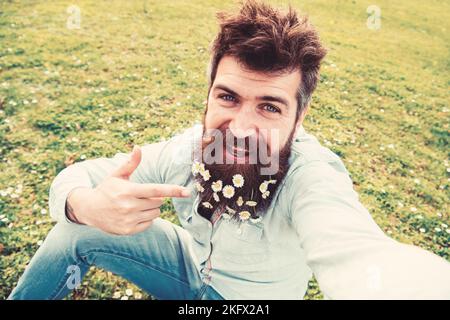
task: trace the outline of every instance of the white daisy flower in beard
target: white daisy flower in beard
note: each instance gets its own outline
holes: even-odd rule
[[[220,200],[220,199],[217,193],[213,193],[213,199],[217,202],[221,201]]]
[[[198,192],[204,192],[204,189],[202,185],[198,182],[197,183],[196,181],[195,186]]]
[[[202,202],[202,205],[206,208],[211,209],[214,207],[208,202]]]
[[[204,171],[204,164],[197,161],[195,161],[192,166],[192,173],[195,175],[199,173]]]
[[[214,182],[213,182],[211,186],[213,191],[216,192],[220,192],[222,189],[223,185],[222,180],[218,180]]]
[[[236,203],[238,206],[242,206],[244,202],[242,196],[239,196],[238,201],[237,199]]]
[[[250,218],[250,219],[249,221],[254,224],[256,224],[260,222],[261,220],[262,222],[262,218],[260,217],[256,217],[258,218]]]
[[[258,204],[256,203],[258,202],[254,201],[248,200],[250,201],[246,201],[246,205],[251,206],[249,207],[254,207]]]
[[[234,187],[230,185],[225,185],[227,186],[223,187],[222,193],[224,197],[229,199],[233,197],[235,193]]]
[[[267,193],[268,185],[267,181],[264,181],[264,182],[260,184],[259,189],[260,192],[264,194],[266,191]]]
[[[239,188],[243,187],[245,181],[243,176],[240,174],[234,174],[232,180],[234,187]]]
[[[238,213],[240,214],[239,215],[240,219],[245,221],[249,219],[251,216],[250,212],[248,211],[242,211]]]
[[[228,213],[233,214],[237,213],[236,212],[236,211],[228,206],[226,206],[226,208],[228,212]]]
[[[211,177],[209,170],[203,170],[205,171],[199,173],[202,175],[202,176],[204,180],[204,181],[208,181]]]
[[[270,195],[270,191],[266,191],[262,193],[262,198],[265,199]]]

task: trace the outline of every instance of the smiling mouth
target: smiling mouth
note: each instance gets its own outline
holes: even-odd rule
[[[250,153],[247,149],[238,148],[238,147],[231,145],[226,145],[225,147],[225,151],[227,155],[233,159],[246,159],[249,157]]]

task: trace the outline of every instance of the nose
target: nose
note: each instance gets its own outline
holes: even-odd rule
[[[232,134],[237,138],[245,138],[252,135],[256,134],[256,126],[253,120],[254,116],[250,110],[243,105],[238,112],[234,116],[232,120],[229,125],[229,128]]]

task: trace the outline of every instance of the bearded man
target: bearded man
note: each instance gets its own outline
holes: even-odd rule
[[[91,159],[69,166],[57,175],[50,188],[50,213],[57,222],[31,261],[9,299],[61,299],[76,287],[91,265],[106,269],[131,281],[158,299],[302,299],[313,274],[326,298],[335,299],[450,298],[450,266],[446,260],[422,249],[395,241],[384,234],[358,199],[348,172],[339,157],[320,144],[302,125],[318,80],[320,64],[326,53],[315,30],[306,17],[299,17],[293,8],[284,13],[263,3],[247,0],[236,14],[219,13],[220,30],[212,45],[207,104],[202,125],[191,128],[167,141],[135,147],[130,155],[121,152],[112,158]],[[181,226],[159,217],[163,197],[171,197]]]

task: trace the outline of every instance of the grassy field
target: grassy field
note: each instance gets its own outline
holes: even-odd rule
[[[79,29],[70,28],[71,2],[0,1],[0,299],[6,298],[31,258],[54,223],[48,215],[48,193],[50,184],[58,172],[71,163],[131,150],[133,144],[144,144],[164,139],[201,119],[207,92],[205,70],[208,59],[208,46],[217,29],[215,11],[234,7],[233,1],[77,1],[81,19]],[[341,156],[351,174],[362,201],[386,233],[395,239],[427,249],[449,260],[449,148],[450,25],[444,14],[450,11],[450,3],[442,1],[340,1],[293,1],[294,6],[311,17],[329,51],[323,66],[321,80],[304,126],[326,146]],[[70,299],[151,298],[130,283],[109,273],[92,268],[81,287]],[[376,30],[368,29],[366,8],[374,4],[381,8],[381,26]],[[316,283],[311,281],[306,299],[318,299],[322,296]],[[163,216],[176,222],[172,205],[166,203]],[[269,1],[282,5],[285,1]]]

